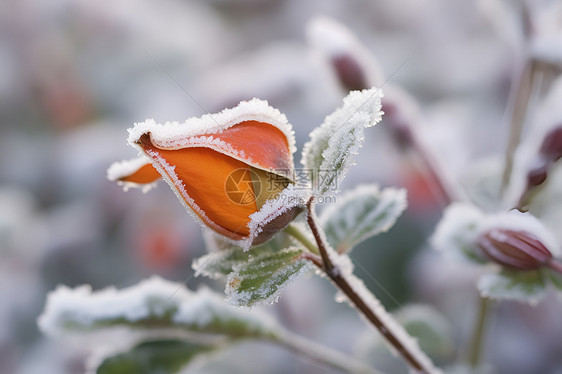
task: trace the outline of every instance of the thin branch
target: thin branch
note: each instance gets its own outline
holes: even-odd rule
[[[294,334],[288,331],[285,331],[273,337],[272,341],[296,353],[307,357],[315,361],[335,368],[347,373],[356,374],[385,374],[368,366],[352,357]]]
[[[520,142],[524,123],[526,117],[528,105],[533,89],[533,81],[536,69],[536,63],[532,60],[526,60],[521,69],[518,81],[513,85],[509,100],[510,124],[510,130],[507,148],[505,153],[504,168],[501,183],[501,193],[505,192],[510,180],[513,169],[514,158],[515,152]]]
[[[315,254],[319,254],[318,249],[315,244],[311,242],[307,236],[294,224],[289,224],[283,231],[287,234],[291,236],[306,247],[310,252]]]
[[[479,302],[477,318],[476,320],[470,347],[468,359],[469,364],[474,368],[478,367],[480,363],[482,348],[485,332],[488,315],[490,300],[484,297],[479,297]]]
[[[349,301],[383,336],[392,347],[399,353],[412,369],[419,373],[431,374],[440,372],[433,365],[431,361],[421,350],[414,339],[410,337],[401,325],[397,324],[367,288],[364,283],[348,271],[339,267],[333,260],[337,255],[333,249],[327,244],[322,232],[317,225],[313,202],[313,197],[307,202],[308,213],[307,220],[318,246],[319,252],[322,259],[322,269],[338,289],[346,295]]]

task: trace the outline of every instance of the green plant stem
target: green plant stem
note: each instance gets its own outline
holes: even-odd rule
[[[335,368],[347,373],[358,374],[384,374],[372,368],[352,357],[294,334],[288,331],[283,331],[271,339],[271,341],[284,347],[296,353],[307,357],[315,361]]]
[[[291,236],[306,247],[309,251],[315,254],[319,254],[319,251],[315,244],[309,240],[305,233],[302,232],[297,226],[293,224],[289,224],[284,230],[284,232]]]
[[[317,265],[329,278],[336,287],[345,295],[350,303],[379,331],[384,338],[406,362],[414,372],[428,374],[439,373],[429,358],[419,347],[414,339],[409,336],[402,326],[397,323],[368,289],[362,281],[352,274],[350,261],[346,254],[338,255],[327,243],[317,224],[313,203],[313,197],[307,203],[308,212],[307,221],[316,241],[322,262],[321,266]],[[341,265],[345,262],[349,265]]]
[[[490,300],[484,297],[480,297],[479,302],[478,311],[476,319],[468,355],[468,363],[474,368],[478,367],[480,363],[483,341],[484,340],[487,323]]]

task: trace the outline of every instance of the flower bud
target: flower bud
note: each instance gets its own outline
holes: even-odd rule
[[[363,69],[360,65],[354,58],[354,57],[348,54],[341,54],[343,55],[333,56],[331,62],[340,83],[343,88],[348,91],[361,90],[369,88],[366,79]]]
[[[551,162],[555,162],[561,158],[562,158],[562,126],[557,126],[546,134],[544,138],[540,148],[539,153],[549,161]]]
[[[552,258],[552,254],[536,236],[526,231],[517,231],[506,229],[496,229],[490,230],[479,236],[477,240],[477,244],[480,249],[487,258],[507,268],[515,270],[533,270],[541,268]]]
[[[254,245],[265,241],[288,224],[298,214],[297,209],[287,210],[261,227],[256,237],[250,238],[250,216],[259,211],[269,200],[277,197],[288,185],[293,184],[294,169],[292,155],[294,151],[294,140],[292,130],[285,117],[262,101],[255,99],[249,102],[243,102],[237,107],[217,114],[191,119],[182,124],[174,123],[159,125],[150,120],[136,125],[130,132],[129,142],[144,154],[144,162],[114,164],[107,173],[111,179],[126,183],[151,183],[160,175],[165,179],[185,207],[199,222],[232,241],[250,242]]]

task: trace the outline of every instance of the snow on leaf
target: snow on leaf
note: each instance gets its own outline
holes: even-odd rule
[[[479,209],[471,205],[458,203],[452,203],[446,210],[433,235],[432,240],[433,247],[437,250],[441,252],[446,256],[478,263],[485,261],[476,245],[476,241],[479,233],[479,228],[485,216]]]
[[[205,233],[205,239],[210,253],[194,260],[192,264],[193,269],[196,271],[195,276],[202,275],[212,278],[218,278],[223,277],[231,273],[234,267],[251,261],[257,257],[277,252],[292,245],[293,241],[288,235],[282,232],[277,233],[271,240],[261,245],[253,247],[246,252],[240,247],[229,242],[222,237],[211,232]]]
[[[226,335],[235,337],[250,336],[265,336],[274,332],[275,324],[267,317],[258,313],[248,313],[225,305],[221,297],[205,288],[195,292],[190,291],[181,284],[164,280],[157,277],[153,277],[134,286],[120,290],[113,288],[93,292],[90,286],[83,286],[72,289],[65,287],[59,287],[48,295],[46,308],[38,320],[40,329],[48,335],[59,336],[70,333],[94,332],[114,328],[128,328],[144,330],[169,328],[183,331]]]
[[[211,351],[218,348],[214,345],[196,344],[178,340],[158,340],[144,342],[136,346],[128,352],[121,353],[105,359],[95,371],[96,374],[150,374],[154,373],[169,374],[178,373],[187,365],[200,355]]]
[[[311,264],[306,260],[301,258],[300,255],[303,251],[295,247],[291,247],[279,252],[264,254],[256,257],[250,262],[235,266],[233,272],[229,274],[225,291],[227,295],[229,304],[237,306],[251,306],[257,304],[270,304],[274,302],[284,287],[291,282],[311,269]]]
[[[402,189],[386,188],[381,191],[377,185],[361,185],[338,198],[338,202],[325,210],[320,217],[320,222],[326,233],[327,238],[332,247],[341,253],[349,250],[362,241],[370,237],[389,230],[407,206],[406,191]]]
[[[547,290],[547,285],[542,271],[538,270],[528,271],[511,271],[505,270],[499,273],[494,273],[483,275],[478,282],[478,288],[482,296],[494,299],[508,299],[527,302],[533,305],[537,303],[545,294]]]
[[[377,87],[360,91],[352,91],[344,100],[343,106],[327,116],[323,124],[311,132],[309,141],[304,145],[302,159],[301,161],[305,168],[312,171],[311,182],[316,195],[323,195],[330,191],[337,192],[337,186],[344,178],[348,168],[354,163],[354,157],[358,152],[364,140],[364,129],[374,125],[380,121],[382,116],[381,105],[382,92]]]

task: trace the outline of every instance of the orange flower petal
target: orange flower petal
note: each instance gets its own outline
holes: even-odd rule
[[[245,156],[243,161],[255,167],[280,174],[292,180],[293,162],[292,155],[289,149],[289,145],[285,134],[276,127],[267,123],[255,121],[244,121],[225,130],[217,134],[213,134],[213,137],[221,140],[229,144],[237,150],[242,150]]]
[[[152,183],[156,181],[161,178],[160,173],[150,164],[145,164],[137,170],[131,174],[123,176],[118,179],[123,182],[128,182],[140,184],[145,184]]]
[[[255,199],[250,199],[250,203],[244,204],[235,201],[227,192],[226,184],[234,170],[250,170],[249,166],[240,161],[211,149],[199,147],[168,150],[156,148],[152,143],[149,135],[143,135],[139,141],[145,151],[156,163],[171,182],[171,184],[180,198],[199,218],[216,231],[235,240],[239,240],[249,235],[249,230],[247,225],[250,220],[249,216],[257,210]],[[250,195],[254,193],[252,184],[241,180],[240,190],[246,190]]]

